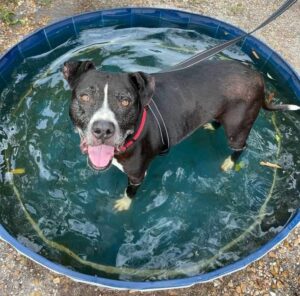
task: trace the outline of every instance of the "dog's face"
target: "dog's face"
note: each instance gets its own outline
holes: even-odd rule
[[[139,72],[135,73],[112,73],[100,72],[96,70],[92,62],[88,61],[71,61],[65,63],[63,69],[63,73],[72,90],[72,100],[70,106],[70,116],[73,123],[79,132],[81,140],[81,148],[82,152],[88,154],[89,163],[94,169],[101,170],[108,168],[114,155],[125,142],[127,138],[135,132],[138,119],[143,107],[147,105],[153,94],[154,90],[154,78],[147,74]]]

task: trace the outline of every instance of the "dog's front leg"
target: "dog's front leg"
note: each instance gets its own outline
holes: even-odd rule
[[[146,174],[148,168],[152,160],[156,154],[152,153],[150,155],[148,148],[147,151],[140,151],[132,156],[130,160],[124,163],[124,171],[128,177],[128,184],[126,189],[122,197],[115,202],[114,209],[117,211],[124,211],[129,209],[132,203],[132,201],[136,194],[138,189],[142,183]]]
[[[142,182],[145,174],[142,175],[144,176],[140,178],[136,178],[128,177],[128,185],[126,189],[122,198],[117,200],[115,203],[114,208],[117,211],[124,211],[129,209],[132,202],[132,200],[136,194],[136,193]]]

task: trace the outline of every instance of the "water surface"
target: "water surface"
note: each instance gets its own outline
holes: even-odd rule
[[[231,173],[223,173],[219,166],[230,153],[222,128],[215,132],[199,130],[186,140],[173,148],[167,156],[156,158],[148,170],[148,174],[129,211],[122,213],[113,212],[114,202],[121,196],[127,183],[127,177],[115,167],[103,173],[94,172],[87,166],[86,157],[80,153],[78,136],[74,131],[68,115],[68,110],[71,93],[61,74],[61,68],[64,62],[70,59],[93,60],[99,69],[107,71],[142,71],[153,73],[167,68],[187,58],[196,52],[217,44],[219,41],[193,31],[163,28],[155,29],[143,28],[125,29],[104,28],[84,31],[77,40],[72,40],[46,54],[26,59],[15,72],[15,78],[10,87],[1,92],[0,119],[0,185],[1,191],[0,220],[7,230],[25,245],[53,261],[60,263],[81,272],[125,280],[151,280],[177,278],[207,272],[236,261],[251,253],[277,234],[300,204],[299,183],[299,141],[300,119],[299,113],[269,113],[261,111],[248,140],[248,148],[243,154],[238,164]],[[294,102],[288,91],[264,72],[269,93],[275,93],[275,102]],[[252,63],[251,59],[235,46],[214,58],[225,59],[233,58]],[[260,165],[261,160],[280,164],[283,168],[277,171]]]

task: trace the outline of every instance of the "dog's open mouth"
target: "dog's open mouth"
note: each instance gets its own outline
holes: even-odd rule
[[[103,170],[107,168],[111,164],[114,153],[115,148],[112,146],[101,144],[103,145],[93,146],[88,146],[88,150],[87,151],[89,162],[95,170]]]
[[[85,140],[83,140],[80,145],[82,152],[88,155],[88,159],[90,166],[96,170],[103,170],[107,169],[110,165],[114,156],[115,148],[114,146],[106,145],[105,144],[95,145],[92,146],[87,144]]]

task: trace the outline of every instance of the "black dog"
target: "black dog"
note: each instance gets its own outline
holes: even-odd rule
[[[123,197],[116,202],[115,210],[127,210],[130,206],[132,200],[143,180],[147,169],[152,159],[157,155],[186,138],[198,128],[202,126],[210,128],[209,122],[216,127],[223,125],[228,140],[229,146],[233,151],[232,155],[225,160],[221,167],[225,171],[231,169],[245,147],[247,138],[261,108],[268,110],[300,110],[297,105],[273,105],[266,102],[263,78],[259,73],[236,61],[205,61],[187,69],[168,73],[158,73],[150,75],[141,72],[133,73],[109,73],[97,71],[91,61],[77,62],[71,61],[64,64],[63,73],[72,90],[72,101],[70,107],[70,116],[81,137],[81,150],[88,155],[89,164],[96,170],[106,169],[113,163],[128,175],[128,186]]]

